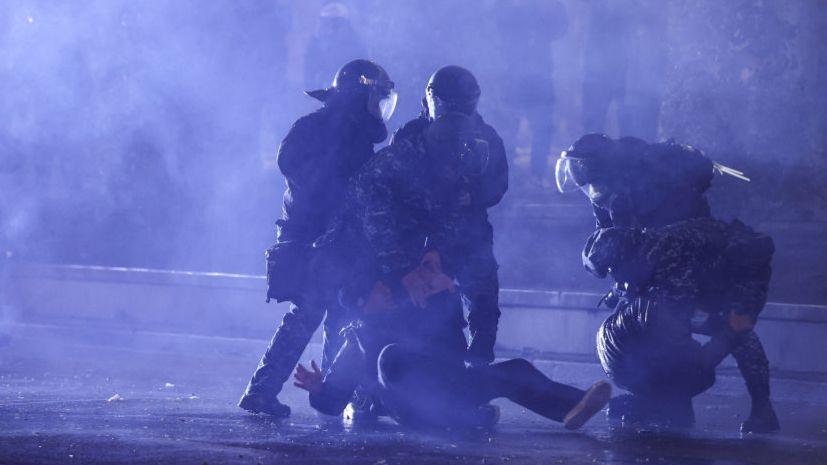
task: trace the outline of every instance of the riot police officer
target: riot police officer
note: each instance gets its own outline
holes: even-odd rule
[[[726,174],[749,182],[742,172],[712,161],[699,149],[671,141],[650,144],[640,139],[626,136],[615,141],[602,134],[589,134],[582,137],[563,153],[557,163],[555,173],[558,188],[562,193],[580,189],[588,197],[594,212],[597,228],[584,249],[584,264],[590,272],[600,277],[604,277],[606,272],[595,268],[588,254],[594,238],[605,228],[617,227],[643,229],[661,228],[688,220],[707,219],[711,217],[710,207],[705,194],[711,183],[715,173]],[[741,430],[745,432],[765,432],[779,430],[779,425],[770,400],[769,361],[757,335],[750,329],[731,350],[753,401],[749,417],[742,423]],[[624,290],[616,285],[604,298],[611,308],[624,304]],[[717,325],[716,333],[726,329],[726,325]]]
[[[407,123],[393,135],[391,146],[407,144],[427,153],[423,160],[429,167],[423,172],[426,178],[419,180],[417,190],[429,190],[450,178],[450,188],[439,191],[440,198],[432,204],[432,210],[441,210],[427,227],[430,245],[440,249],[442,260],[449,274],[457,279],[467,309],[471,340],[467,352],[467,361],[472,364],[487,364],[494,360],[494,347],[500,313],[498,297],[499,293],[498,266],[493,253],[493,229],[488,219],[487,209],[498,204],[508,188],[508,165],[503,142],[495,129],[486,123],[476,110],[481,91],[475,76],[466,68],[449,64],[435,71],[427,83],[420,116]]]
[[[324,104],[322,108],[297,120],[280,145],[278,153],[278,165],[286,181],[281,218],[277,222],[277,243],[267,252],[268,298],[291,302],[290,308],[261,359],[239,403],[239,407],[254,413],[264,413],[280,417],[289,416],[290,408],[278,401],[277,397],[312,335],[324,318],[324,351],[323,364],[327,365],[338,349],[338,332],[341,326],[341,314],[336,301],[337,281],[342,271],[335,269],[335,261],[330,251],[314,246],[314,242],[325,233],[331,222],[342,210],[349,178],[374,154],[373,145],[387,139],[386,122],[395,109],[396,97],[393,83],[385,70],[374,62],[359,59],[345,64],[336,74],[329,88],[306,92]]]
[[[746,381],[753,402],[750,416],[742,425],[743,432],[770,432],[778,429],[778,421],[769,399],[769,367],[760,342],[753,328],[765,304],[771,273],[771,260],[775,249],[771,238],[756,232],[737,220],[729,223],[709,218],[698,218],[645,230],[613,227],[599,229],[589,239],[583,257],[598,275],[609,275],[623,287],[624,293],[614,312],[599,329],[597,340],[598,355],[609,377],[634,394],[620,409],[624,415],[641,418],[657,417],[688,426],[693,420],[691,398],[711,386],[714,381],[715,368],[725,356],[731,353],[736,359]],[[692,332],[710,336],[710,341],[702,346],[692,338]],[[609,415],[619,417],[618,409],[612,408]]]

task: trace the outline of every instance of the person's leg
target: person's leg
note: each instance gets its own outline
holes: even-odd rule
[[[586,391],[553,381],[547,377],[529,362],[523,359],[514,359],[499,363],[496,363],[484,368],[469,370],[469,386],[473,386],[468,395],[479,405],[499,397],[504,397],[532,411],[552,420],[564,423],[569,430],[578,428],[605,406],[611,396],[611,388],[608,382],[600,381]]]
[[[636,324],[642,321],[653,321],[658,313],[647,315],[640,312],[655,310],[655,306],[642,306],[638,301],[631,306],[625,306],[606,320],[599,330],[597,340],[598,354],[605,371],[617,385],[629,391],[632,395],[623,395],[611,400],[608,418],[630,423],[649,423],[687,427],[694,424],[693,397],[709,388],[715,381],[715,367],[731,348],[724,338],[716,338],[703,347],[688,334],[676,330],[671,326],[664,326],[665,320],[657,327],[641,327]]]
[[[754,403],[757,401],[761,402],[768,401],[770,396],[769,371],[769,362],[760,340],[754,331],[750,331],[742,336],[738,342],[732,349],[732,354],[743,377],[749,393]]]
[[[487,367],[471,371],[471,377],[479,388],[477,392],[469,394],[478,396],[478,403],[484,403],[499,397],[504,397],[541,415],[556,421],[562,421],[565,416],[583,397],[584,391],[573,387],[552,381],[525,359],[514,359],[494,364]]]
[[[770,399],[770,381],[769,362],[760,340],[754,331],[749,331],[741,336],[732,349],[732,354],[746,385],[751,398],[751,411],[748,419],[742,423],[741,428],[742,432],[767,432],[776,431],[781,428]]]
[[[468,311],[468,327],[471,338],[466,355],[466,361],[475,366],[485,365],[494,361],[495,355],[494,350],[499,320],[501,313],[499,305],[499,294],[498,265],[493,255],[492,244],[481,246],[477,252],[469,255],[458,275],[458,280]]]
[[[447,363],[430,355],[416,351],[399,344],[390,344],[383,349],[378,360],[378,370],[381,400],[386,412],[400,424],[413,427],[458,427],[481,426],[484,422],[478,411],[479,404],[474,404],[469,401],[468,393],[463,391],[468,384],[464,382],[465,369],[460,362]]]
[[[290,309],[283,319],[259,363],[239,403],[240,407],[254,413],[266,413],[276,416],[289,416],[290,408],[278,402],[277,397],[284,383],[290,376],[313,334],[320,324],[325,313],[324,305],[311,299],[304,299],[296,304],[291,304]]]
[[[349,323],[347,311],[334,303],[326,306],[327,310],[324,318],[323,327],[323,343],[322,350],[321,369],[323,373],[327,371],[344,342],[344,338],[341,333],[344,327]]]
[[[737,364],[751,398],[751,409],[749,418],[742,423],[741,428],[742,432],[768,432],[777,431],[780,427],[770,399],[769,362],[760,340],[755,332],[735,333],[730,329],[727,318],[720,314],[712,314],[707,320],[696,332],[708,335],[712,338],[706,346],[714,346],[706,352],[711,355],[708,362],[717,365],[725,357],[720,354],[726,349],[726,355],[731,353]]]
[[[665,362],[650,372],[650,376],[644,389],[635,393],[644,404],[645,420],[661,424],[684,428],[694,426],[695,420],[693,397],[709,389],[715,382],[715,364],[709,365],[699,364],[681,357],[676,357],[672,363]]]

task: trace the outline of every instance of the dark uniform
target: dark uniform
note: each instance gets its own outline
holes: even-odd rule
[[[477,176],[469,176],[447,194],[454,201],[467,190],[470,197],[470,205],[461,207],[450,205],[444,206],[453,209],[452,220],[457,223],[454,230],[445,232],[453,236],[440,238],[444,244],[434,245],[444,253],[446,265],[457,279],[468,310],[468,318],[471,341],[468,360],[489,364],[494,358],[493,350],[500,313],[498,296],[499,292],[498,265],[493,252],[493,228],[488,219],[487,209],[498,204],[508,188],[508,166],[503,142],[494,128],[484,122],[480,115],[476,114],[472,118],[478,136],[487,143],[488,157],[485,169]],[[404,126],[394,134],[393,142],[407,141],[416,147],[427,147],[424,141],[425,133],[431,121],[426,117],[419,117]]]
[[[601,229],[614,226],[633,228],[656,228],[695,218],[711,218],[710,208],[705,193],[710,186],[716,169],[714,163],[696,148],[671,141],[650,144],[640,139],[629,137],[613,140],[602,134],[589,134],[579,139],[558,161],[556,172],[558,188],[562,191],[579,188],[589,197],[595,216],[597,229],[593,238]],[[742,430],[761,429],[759,418],[763,417],[768,425],[777,425],[769,398],[768,361],[756,335],[752,332],[733,352],[753,400],[753,408],[749,418],[742,426]],[[607,295],[606,301],[613,307],[623,290],[616,288]],[[708,332],[718,330],[725,325],[713,325],[699,330]],[[597,274],[584,260],[587,269]],[[584,255],[590,246],[587,241]]]
[[[377,154],[356,179],[355,196],[364,233],[377,256],[379,267],[391,286],[420,262],[424,242],[440,253],[445,269],[458,283],[469,312],[469,329],[472,336],[466,360],[476,364],[490,363],[495,358],[493,350],[500,313],[498,297],[499,292],[498,265],[493,253],[493,229],[488,220],[487,209],[499,203],[508,188],[508,167],[503,141],[475,110],[479,89],[471,73],[459,67],[449,66],[435,72],[428,86],[429,104],[438,108],[411,121],[395,133],[390,146]],[[453,137],[456,131],[463,131],[461,147],[457,148]],[[457,151],[466,151],[463,157]]]
[[[607,228],[596,231],[589,240],[584,255],[586,266],[602,277],[610,272],[623,293],[613,315],[604,322],[598,334],[598,353],[606,371],[614,380],[634,393],[653,398],[690,398],[708,388],[714,381],[714,368],[729,352],[735,357],[753,400],[753,413],[745,425],[755,430],[759,415],[775,419],[769,399],[769,366],[761,343],[753,330],[735,334],[728,322],[729,312],[757,318],[766,301],[774,248],[772,240],[737,221],[727,223],[709,218],[699,218],[643,231],[625,228]],[[692,332],[710,335],[712,340],[703,347],[692,338]],[[700,315],[703,322],[693,322]]]
[[[301,118],[294,124],[279,148],[278,165],[286,181],[281,219],[277,221],[277,242],[268,252],[268,298],[291,301],[291,306],[262,358],[239,404],[245,410],[283,416],[289,415],[289,408],[278,402],[276,397],[295,366],[311,337],[324,317],[324,351],[323,366],[327,366],[341,344],[338,334],[343,324],[337,301],[338,275],[332,264],[336,263],[329,249],[319,249],[315,243],[344,208],[348,184],[352,175],[374,154],[372,146],[387,137],[380,101],[391,94],[393,84],[379,65],[363,60],[357,60],[347,64],[338,72],[331,88],[308,93],[326,103],[323,108]]]
[[[430,123],[424,118],[411,122],[396,134],[393,144],[379,152],[358,176],[355,186],[357,202],[360,206],[362,226],[368,242],[374,249],[382,273],[393,284],[419,264],[426,240],[428,248],[438,250],[448,274],[456,279],[468,307],[471,342],[468,355],[469,361],[491,362],[494,358],[493,349],[500,312],[498,301],[499,285],[497,273],[498,266],[493,253],[493,229],[488,221],[487,208],[498,203],[507,188],[507,164],[502,142],[491,127],[485,124],[480,115],[473,115],[473,121],[481,137],[490,143],[490,161],[481,176],[467,183],[456,177],[447,182],[441,171],[452,169],[441,155],[428,150],[424,135]],[[470,206],[457,204],[465,188],[470,190]]]

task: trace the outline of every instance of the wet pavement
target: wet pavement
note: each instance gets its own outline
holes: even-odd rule
[[[783,401],[777,405],[784,430],[780,434],[741,437],[736,430],[748,404],[745,397],[702,395],[696,404],[698,423],[693,430],[681,432],[640,432],[609,429],[604,415],[597,416],[580,431],[574,433],[505,401],[495,402],[502,407],[502,420],[494,430],[465,433],[426,433],[409,431],[385,420],[371,426],[345,428],[338,419],[316,415],[307,405],[307,397],[290,385],[282,398],[295,409],[291,418],[279,421],[246,414],[234,405],[255,360],[248,353],[206,352],[185,355],[154,350],[100,348],[94,345],[42,346],[42,350],[14,343],[0,350],[0,463],[209,463],[374,464],[583,464],[826,464],[827,456],[827,403],[822,399]]]

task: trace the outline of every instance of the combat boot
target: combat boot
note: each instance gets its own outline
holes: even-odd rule
[[[253,414],[266,414],[278,418],[285,418],[289,416],[291,412],[290,407],[282,403],[275,397],[266,396],[262,394],[246,391],[239,401],[237,406]]]
[[[486,429],[491,429],[498,423],[501,415],[501,411],[498,405],[486,404],[481,406],[477,410],[478,422],[477,426]]]
[[[770,433],[780,431],[780,426],[779,421],[770,400],[768,400],[753,402],[749,416],[745,421],[741,423],[740,430],[741,433]]]

